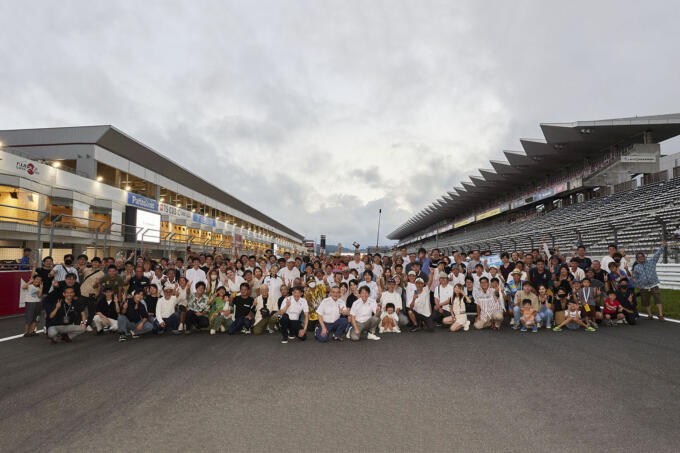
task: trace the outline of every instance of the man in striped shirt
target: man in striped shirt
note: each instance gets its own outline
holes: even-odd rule
[[[482,276],[479,280],[480,288],[474,290],[474,299],[477,306],[477,317],[474,324],[476,329],[482,329],[490,326],[495,330],[499,328],[503,320],[503,314],[505,309],[500,297],[496,290],[489,287],[489,280],[486,276]]]

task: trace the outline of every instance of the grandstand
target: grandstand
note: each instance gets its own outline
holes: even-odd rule
[[[609,243],[614,243],[628,251],[652,252],[664,237],[669,237],[680,223],[680,166],[659,170],[660,142],[680,134],[680,114],[601,121],[560,124],[541,124],[546,140],[521,140],[527,154],[506,152],[508,163],[490,162],[497,171],[479,170],[482,177],[472,176],[470,183],[462,182],[464,189],[457,189],[413,217],[387,236],[410,249],[438,247],[450,250],[487,250],[494,252],[539,248],[545,236],[549,247],[558,247],[566,254],[580,244],[586,245],[589,256],[603,256]],[[524,179],[528,181],[509,190],[506,181]],[[679,259],[677,248],[670,248],[670,258]]]

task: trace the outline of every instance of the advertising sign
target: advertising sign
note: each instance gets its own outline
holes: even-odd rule
[[[501,213],[500,207],[486,211],[476,216],[476,220],[481,220],[497,215]]]
[[[454,228],[456,228],[456,229],[461,227],[472,223],[476,220],[475,219],[474,215],[463,220],[454,223]]]
[[[151,211],[158,211],[158,204],[155,200],[139,195],[129,192],[128,195],[128,199],[127,203],[133,206]]]
[[[493,267],[500,268],[502,261],[500,257],[500,254],[493,254],[495,255],[486,256],[481,258],[482,262],[486,261],[488,266],[489,267]]]

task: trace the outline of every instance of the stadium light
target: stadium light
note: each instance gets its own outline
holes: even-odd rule
[[[126,185],[125,187],[125,191],[129,191],[128,192],[131,190],[131,186],[130,185]]]
[[[99,182],[103,181],[103,177],[101,176],[97,176],[96,180]]]
[[[54,161],[52,164],[53,167],[55,168],[59,168],[61,166],[61,162],[57,161]]]

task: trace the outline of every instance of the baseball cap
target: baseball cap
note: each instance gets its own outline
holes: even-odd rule
[[[414,281],[416,282],[421,281],[419,282],[424,283],[424,280],[423,279],[419,277],[420,278],[418,278]]]
[[[416,272],[412,270],[408,272],[408,275],[416,275]]]
[[[295,263],[295,260],[292,258],[290,258],[286,261],[288,262]]]

